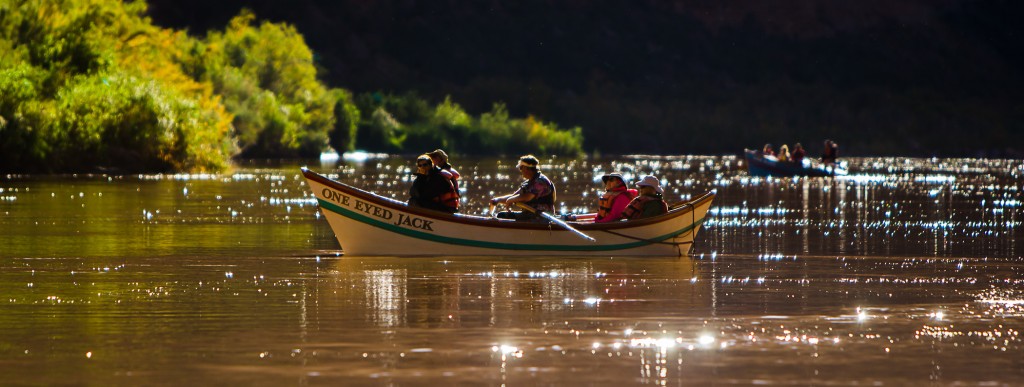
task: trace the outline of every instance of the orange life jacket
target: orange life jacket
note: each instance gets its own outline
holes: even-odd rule
[[[606,191],[599,200],[599,207],[595,221],[601,221],[610,216],[615,202],[621,194],[625,194],[627,205],[637,195],[637,191],[634,189],[628,189],[624,186],[620,186],[614,189]],[[619,219],[610,219],[614,221]]]
[[[459,184],[458,180],[461,175],[453,168],[452,168],[450,164],[445,164],[442,166],[440,166],[440,172],[443,176],[451,181],[456,191],[459,189]]]
[[[641,195],[631,201],[629,205],[622,213],[622,218],[627,220],[638,219],[641,217],[647,204],[653,201],[658,201],[663,210],[662,213],[668,212],[668,208],[667,203],[663,200],[661,196],[657,196]]]
[[[452,174],[446,171],[436,167],[433,167],[430,172],[433,177],[442,179],[445,183],[444,192],[436,196],[433,201],[456,211],[459,209],[460,204],[459,200],[460,196],[456,187],[457,183],[452,178]]]
[[[458,210],[460,204],[459,199],[460,197],[457,190],[451,180],[446,180],[448,183],[448,190],[435,198],[434,197],[434,201],[442,204],[447,207]]]

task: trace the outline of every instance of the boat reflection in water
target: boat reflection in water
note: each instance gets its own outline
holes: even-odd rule
[[[670,320],[703,324],[712,297],[710,281],[694,281],[694,261],[670,258],[616,259],[610,261],[504,258],[405,259],[377,257],[371,259],[340,259],[333,268],[337,270],[323,284],[315,301],[318,313],[353,312],[346,318],[359,320],[344,324],[355,331],[346,332],[345,338],[361,337],[359,342],[345,342],[345,350],[336,353],[330,349],[341,343],[308,343],[322,357],[351,356],[353,350],[380,364],[404,364],[403,366],[385,370],[353,364],[352,370],[336,363],[330,372],[385,374],[399,382],[414,377],[442,377],[436,368],[452,361],[479,365],[479,374],[469,369],[449,373],[448,380],[529,380],[514,376],[508,379],[509,370],[536,367],[592,367],[588,359],[601,352],[599,359],[615,359],[608,373],[636,374],[638,366],[652,380],[668,377],[667,360],[681,353],[675,349],[708,347],[709,332],[695,337],[681,331],[664,332],[659,326]],[[589,380],[545,373],[545,379]],[[606,377],[593,377],[595,383]]]

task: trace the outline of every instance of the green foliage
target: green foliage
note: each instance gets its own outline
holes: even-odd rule
[[[223,169],[233,147],[226,137],[209,129],[217,127],[219,116],[201,109],[198,102],[183,96],[153,80],[146,81],[124,73],[106,73],[76,76],[51,99],[41,99],[38,92],[46,71],[22,64],[14,68],[0,71],[0,137],[0,148],[4,167],[26,171],[84,171],[100,166],[121,166],[132,170],[155,171],[189,170],[214,171]]]
[[[0,21],[2,36],[14,45],[25,49],[26,59],[35,66],[51,71],[52,83],[57,85],[78,74],[95,73],[109,68],[114,62],[114,54],[110,34],[127,20],[138,17],[138,13],[145,8],[138,3],[124,4],[98,1],[74,0],[35,1],[21,0],[9,0],[3,6]]]
[[[503,153],[516,153],[556,154],[575,156],[582,153],[582,129],[578,127],[567,130],[559,129],[556,124],[541,122],[530,116],[525,119],[510,119],[505,104],[494,104],[490,112],[482,114],[479,120],[480,133],[484,135],[481,139],[482,146],[489,149],[495,149]]]
[[[339,96],[328,92],[317,79],[311,52],[301,36],[292,26],[265,22],[255,27],[252,12],[244,11],[234,18],[224,32],[211,32],[205,43],[190,49],[193,55],[183,60],[184,64],[197,78],[211,82],[216,93],[222,95],[229,111],[235,113],[234,125],[243,157],[309,157],[318,155],[328,144],[328,131],[334,127],[336,118],[334,111]]]
[[[511,120],[503,105],[495,105],[495,110],[476,119],[449,98],[434,106],[412,93],[397,95],[375,93],[355,96],[343,89],[326,89],[318,79],[312,52],[292,25],[256,21],[255,16],[246,10],[232,20],[224,31],[211,31],[203,40],[152,25],[145,15],[145,1],[89,0],[0,0],[0,171],[216,171],[225,169],[234,154],[250,157],[314,157],[330,144],[340,151],[353,150],[357,144],[364,149],[389,152],[416,152],[439,147],[462,153],[513,152],[580,154],[582,141],[579,128],[567,131],[531,118]]]
[[[556,124],[540,122],[532,116],[524,119],[511,119],[504,104],[498,103],[494,104],[491,111],[475,119],[449,97],[431,109],[424,108],[428,103],[412,94],[397,96],[375,93],[361,95],[355,99],[361,110],[374,110],[373,115],[359,126],[358,147],[367,150],[389,152],[419,152],[440,147],[456,153],[471,154],[515,154],[519,153],[554,154],[574,156],[582,154],[582,129],[578,127],[567,130],[559,129]],[[393,108],[400,114],[392,114]]]
[[[163,171],[186,170],[211,171],[221,170],[233,149],[226,137],[206,129],[216,127],[216,114],[204,114],[196,101],[185,97],[155,81],[142,80],[123,73],[112,73],[81,77],[60,93],[56,102],[58,113],[57,120],[48,134],[52,137],[51,143],[61,145],[52,150],[49,157],[56,167],[66,170],[74,169],[75,165],[124,165],[148,171]]]
[[[129,171],[224,170],[240,145],[244,156],[265,157],[316,156],[328,145],[328,134],[337,121],[343,123],[342,140],[350,149],[360,117],[349,93],[340,89],[329,91],[317,80],[311,52],[300,35],[292,26],[270,23],[253,24],[255,17],[247,11],[233,19],[225,31],[210,33],[205,40],[192,38],[181,32],[156,27],[144,16],[146,5],[143,1],[87,0],[3,0],[0,5],[0,150],[4,171],[73,171],[111,168]]]
[[[230,116],[204,86],[194,82],[169,60],[180,44],[181,35],[154,27],[142,16],[146,3],[93,0],[64,0],[34,1],[10,0],[0,3],[0,59],[0,168],[7,171],[88,171],[105,168],[127,171],[172,171],[181,170],[214,171],[225,169],[234,150],[230,135]]]
[[[42,83],[46,76],[46,72],[25,63],[20,63],[13,67],[0,70],[0,169],[11,169],[44,158],[47,152],[47,144],[40,139],[40,134],[47,129],[48,117],[52,112],[52,107],[39,101],[39,94]]]
[[[360,119],[360,111],[353,101],[352,94],[346,90],[342,89],[332,89],[331,93],[335,103],[334,109],[335,127],[329,134],[329,140],[330,146],[339,152],[342,152],[355,150],[355,144],[358,126]]]
[[[403,148],[406,136],[401,123],[382,107],[375,108],[369,118],[360,128],[358,135],[357,143],[365,145],[365,149],[387,152],[400,152]]]

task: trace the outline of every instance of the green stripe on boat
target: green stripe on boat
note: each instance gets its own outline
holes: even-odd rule
[[[419,239],[442,243],[484,248],[511,250],[544,250],[567,251],[604,251],[630,249],[664,241],[685,233],[693,229],[704,222],[704,218],[696,221],[689,226],[678,231],[646,240],[612,245],[556,245],[524,244],[491,242],[443,236],[410,229],[383,222],[341,207],[333,203],[317,198],[320,207],[360,222],[376,227],[400,234]]]

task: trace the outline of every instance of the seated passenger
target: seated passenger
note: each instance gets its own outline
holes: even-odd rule
[[[760,153],[763,156],[775,156],[775,152],[773,150],[772,146],[770,143],[766,144],[765,144]]]
[[[640,195],[631,201],[622,214],[623,218],[627,220],[639,219],[663,214],[668,212],[668,206],[663,197],[664,191],[658,179],[651,175],[647,175],[635,184],[640,191]]]
[[[780,148],[780,149],[777,155],[778,161],[782,162],[786,162],[791,161],[791,158],[788,146],[784,143]]]
[[[806,152],[800,143],[796,143],[793,150],[791,154],[791,158],[793,162],[797,163],[801,163],[806,155]]]
[[[459,184],[458,180],[461,176],[457,170],[453,168],[449,161],[448,155],[441,149],[437,149],[427,154],[434,165],[440,168],[442,174],[451,181],[457,192],[459,188]]]
[[[620,173],[611,173],[601,176],[605,186],[605,192],[599,199],[599,207],[594,222],[599,223],[617,221],[622,219],[622,212],[637,194],[635,190],[629,190]]]
[[[830,140],[825,140],[823,153],[821,157],[821,162],[827,166],[834,166],[838,158],[838,145],[834,141]]]
[[[450,180],[441,174],[441,170],[433,165],[429,156],[421,154],[416,161],[416,177],[410,190],[408,206],[419,207],[451,213],[457,212],[459,207],[458,195]]]

